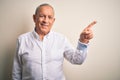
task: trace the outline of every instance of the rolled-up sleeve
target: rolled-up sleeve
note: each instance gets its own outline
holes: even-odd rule
[[[87,55],[88,45],[89,44],[85,44],[79,41],[78,42],[77,48],[75,49],[73,48],[67,39],[65,41],[65,47],[66,45],[65,49],[64,56],[67,60],[73,64],[82,64],[84,61]]]

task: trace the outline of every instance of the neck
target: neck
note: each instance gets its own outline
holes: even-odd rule
[[[40,31],[35,28],[35,31],[38,33],[40,40],[43,40],[45,35],[49,34],[47,33],[43,33],[45,32]]]
[[[45,35],[43,35],[39,34],[40,40],[43,40]]]

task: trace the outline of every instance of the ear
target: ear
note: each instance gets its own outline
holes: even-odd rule
[[[55,22],[55,18],[54,17],[53,22]]]
[[[33,21],[36,22],[36,15],[34,13],[33,17]]]

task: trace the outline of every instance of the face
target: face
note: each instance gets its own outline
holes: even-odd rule
[[[55,20],[54,16],[54,12],[52,8],[49,6],[44,6],[40,7],[40,8],[35,16],[34,14],[33,17],[35,24],[37,33],[40,34],[45,35],[49,33]]]

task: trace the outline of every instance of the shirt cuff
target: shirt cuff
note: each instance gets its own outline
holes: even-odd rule
[[[78,40],[78,44],[77,49],[80,50],[84,50],[88,48],[89,44],[83,43],[79,41]]]

